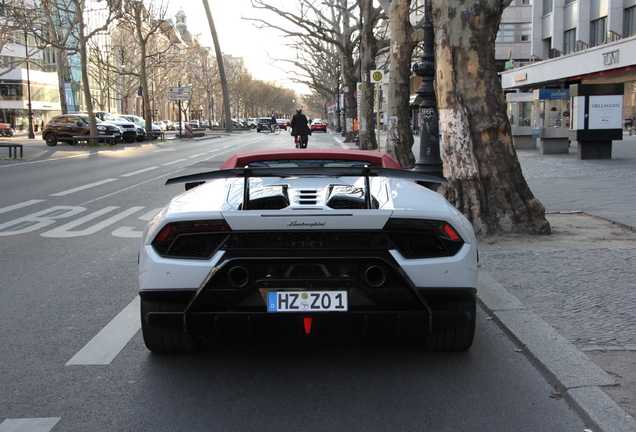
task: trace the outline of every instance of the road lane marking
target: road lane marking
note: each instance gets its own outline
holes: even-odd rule
[[[35,199],[33,200],[25,201],[25,202],[1,208],[0,209],[0,214],[3,213],[8,212],[25,207],[41,202],[45,201],[46,200],[41,200]]]
[[[160,167],[156,166],[152,166],[154,167],[150,167],[136,171],[119,176],[122,177],[129,177],[133,176],[150,171],[154,170]]]
[[[166,163],[162,164],[162,166],[167,166],[181,162],[186,161],[188,160],[184,158],[183,159],[179,159]]]
[[[201,153],[190,156],[187,158],[195,158],[203,156],[206,156],[208,152],[203,152],[205,153]]]
[[[108,365],[128,343],[141,327],[140,316],[140,298],[137,296],[92,339],[77,353],[66,363],[67,366],[72,365]]]
[[[84,185],[79,187],[56,193],[54,194],[49,195],[51,196],[63,196],[67,195],[84,190],[95,187],[118,180],[119,179],[111,178],[110,179],[106,179],[96,182],[89,184]]]
[[[50,432],[54,427],[62,418],[26,418],[24,419],[5,419],[0,425],[0,432]]]

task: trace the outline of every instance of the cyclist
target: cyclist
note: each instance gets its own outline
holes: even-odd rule
[[[269,128],[272,133],[274,132],[274,127],[277,123],[277,118],[276,120],[275,114],[272,114],[272,116],[269,122]]]
[[[302,109],[297,109],[296,114],[292,117],[291,126],[292,130],[291,134],[295,137],[296,148],[307,148],[308,141],[308,137],[311,133],[308,123],[307,117],[302,113]]]

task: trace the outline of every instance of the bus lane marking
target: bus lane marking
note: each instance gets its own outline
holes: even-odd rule
[[[41,234],[42,237],[61,238],[79,237],[93,234],[131,215],[144,208],[143,206],[132,207],[98,223],[92,226],[79,231],[71,231],[71,229],[75,228],[87,222],[118,209],[120,206],[109,206],[102,209]]]
[[[1,208],[0,209],[0,214],[8,212],[15,210],[45,201],[46,200],[42,200],[34,199],[35,200],[31,200],[20,203],[5,207]]]

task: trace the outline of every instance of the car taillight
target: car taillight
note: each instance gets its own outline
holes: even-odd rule
[[[384,231],[395,247],[405,258],[425,258],[445,256],[451,256],[457,253],[461,248],[464,242],[458,232],[448,223],[444,221],[415,219],[406,219],[392,218],[385,224]]]
[[[163,227],[152,242],[152,246],[161,256],[173,258],[185,258],[204,259],[209,257],[224,241],[231,230],[229,226],[223,219],[219,220],[190,221],[178,222],[172,222]]]

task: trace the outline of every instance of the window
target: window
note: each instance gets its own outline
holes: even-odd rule
[[[530,42],[531,40],[532,28],[532,24],[530,23],[525,23],[520,25],[521,26],[520,39],[521,42]]]
[[[564,40],[563,53],[565,54],[569,54],[575,52],[576,52],[576,28],[564,32]]]
[[[636,35],[636,6],[632,6],[624,11],[623,37],[628,37]]]
[[[606,24],[607,16],[602,18],[598,19],[591,22],[590,31],[590,47],[601,45],[605,43],[605,38]]]
[[[553,12],[553,0],[543,0],[543,15],[545,15],[549,14]]]
[[[507,43],[515,42],[515,24],[501,24],[496,38],[495,42],[509,42]]]
[[[532,27],[531,23],[524,23],[522,24],[501,24],[499,28],[495,42],[500,43],[529,42],[531,39]]]

